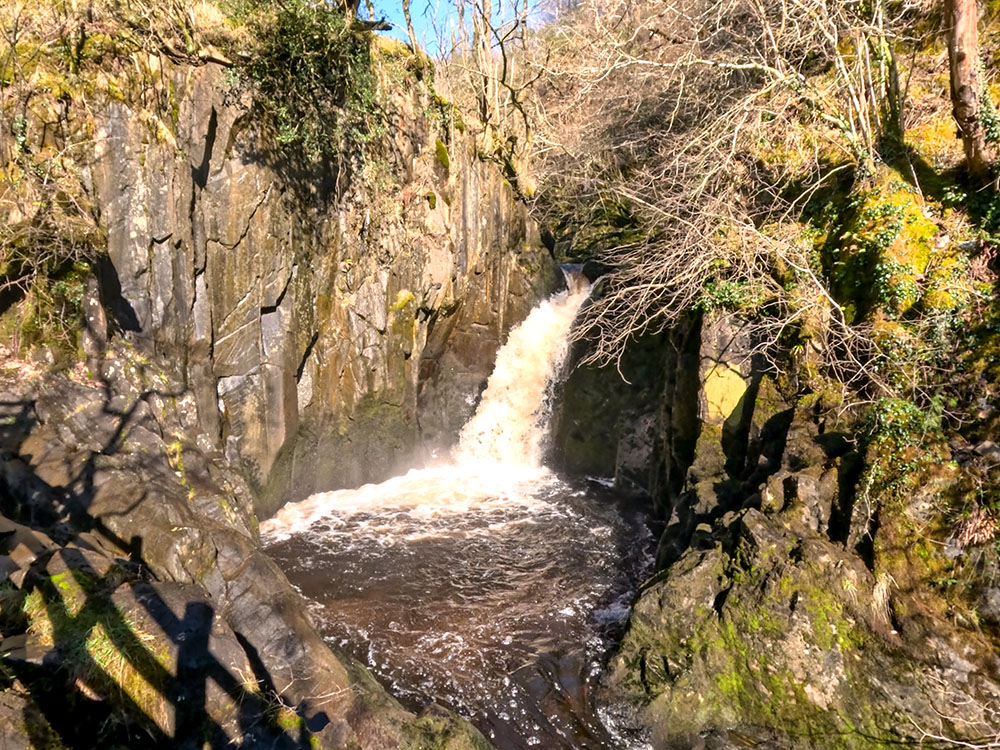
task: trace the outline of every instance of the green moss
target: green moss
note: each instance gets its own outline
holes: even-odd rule
[[[856,594],[843,585],[850,575],[807,559],[791,565],[789,551],[779,544],[760,550],[755,545],[733,553],[717,576],[726,594],[721,609],[703,605],[667,616],[649,616],[641,600],[633,616],[619,656],[622,666],[615,671],[640,701],[645,696],[645,718],[668,738],[712,730],[748,727],[768,729],[805,746],[814,741],[824,748],[870,748],[895,735],[879,707],[866,703],[872,687],[867,673],[856,665],[869,663],[863,651],[873,647],[863,624],[856,622],[847,604]],[[665,604],[678,596],[704,596],[702,586],[714,577],[710,570],[691,569],[681,561],[647,595]],[[828,665],[833,654],[838,654],[838,667]]]
[[[84,262],[77,262],[54,268],[43,265],[35,269],[24,297],[6,311],[0,319],[0,336],[13,343],[22,356],[33,350],[47,349],[54,355],[57,368],[70,366],[81,358],[79,348],[80,323],[83,313],[83,302],[87,283],[91,276],[89,265]],[[0,258],[7,252],[9,266],[23,270],[27,261],[20,258],[21,251],[3,247],[2,229],[0,231]]]
[[[298,740],[304,737],[308,738],[308,745],[311,750],[319,750],[322,746],[320,739],[310,732],[305,719],[294,710],[281,704],[273,706],[273,712],[270,718],[274,726],[285,734]]]
[[[446,170],[450,170],[450,159],[447,146],[442,139],[438,138],[435,143],[435,157],[438,163]]]
[[[858,487],[858,502],[863,502],[873,509],[898,503],[920,485],[927,472],[941,466],[948,452],[943,433],[940,414],[920,407],[916,403],[903,399],[884,398],[877,401],[870,409],[867,443],[865,454],[866,468]]]
[[[490,750],[491,746],[469,725],[457,717],[445,715],[429,715],[425,714],[407,726],[410,742],[408,746],[409,750]]]
[[[927,268],[933,249],[933,240],[939,232],[938,226],[925,216],[921,196],[894,172],[886,168],[875,186],[850,198],[843,213],[841,224],[824,237],[821,252],[836,298],[844,304],[849,304],[862,313],[880,306],[895,315],[903,314],[915,304],[920,294],[918,280]]]
[[[392,313],[396,313],[413,306],[415,303],[415,297],[412,291],[406,289],[398,291],[396,299],[389,309]]]

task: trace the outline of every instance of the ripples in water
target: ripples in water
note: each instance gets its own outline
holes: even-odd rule
[[[621,634],[636,587],[652,563],[653,535],[646,524],[647,507],[621,498],[594,482],[568,482],[543,471],[524,477],[451,469],[422,470],[377,486],[324,494],[264,525],[268,550],[311,603],[311,610],[325,639],[367,665],[391,692],[414,709],[436,700],[471,719],[501,750],[622,748],[632,743],[612,736],[594,709],[592,695],[607,651]]]

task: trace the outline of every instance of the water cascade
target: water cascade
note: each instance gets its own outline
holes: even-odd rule
[[[590,291],[583,277],[570,277],[569,288],[541,303],[507,338],[474,417],[465,425],[448,461],[358,489],[321,493],[286,507],[260,527],[268,550],[310,602],[312,612],[328,642],[365,663],[396,696],[416,709],[435,699],[471,719],[502,750],[623,747],[594,710],[590,693],[604,655],[623,625],[636,584],[650,566],[652,536],[645,524],[645,507],[617,497],[594,481],[561,479],[542,464],[554,380],[563,367],[571,324]]]

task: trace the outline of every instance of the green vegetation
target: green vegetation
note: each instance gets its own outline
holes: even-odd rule
[[[446,144],[442,139],[438,138],[435,144],[435,153],[437,161],[447,172],[450,168],[450,158]]]
[[[62,363],[77,360],[83,293],[95,262],[106,253],[106,218],[95,204],[94,178],[101,176],[99,139],[108,108],[120,106],[148,133],[148,143],[178,148],[183,80],[175,75],[177,65],[203,66],[208,60],[224,66],[233,106],[247,105],[259,155],[287,178],[287,183],[309,201],[340,180],[331,177],[351,169],[374,189],[385,188],[386,95],[378,71],[379,60],[408,76],[427,76],[426,60],[373,44],[374,35],[357,21],[347,19],[337,5],[304,1],[236,0],[220,4],[202,3],[190,8],[176,0],[161,0],[149,6],[103,1],[83,7],[58,0],[30,0],[0,10],[0,146],[5,160],[0,165],[0,308],[6,313],[0,327],[16,353],[46,347]],[[135,144],[141,164],[149,152],[147,144]]]
[[[271,720],[276,727],[288,736],[297,738],[308,737],[309,750],[321,750],[322,746],[320,739],[309,732],[305,719],[292,709],[280,704],[276,704],[273,709]]]
[[[229,9],[234,20],[244,26],[246,35],[251,41],[235,71],[238,76],[251,84],[254,102],[265,124],[265,130],[285,154],[304,154],[308,161],[330,160],[337,163],[352,145],[357,146],[382,137],[386,131],[378,112],[377,82],[371,59],[372,35],[347,19],[337,5],[311,3],[304,0],[277,3],[266,0],[256,0],[251,2],[231,3]]]
[[[29,593],[24,601],[23,610],[28,622],[28,632],[36,637],[41,645],[57,647],[70,676],[91,691],[113,701],[126,712],[125,721],[147,720],[160,727],[167,726],[169,719],[164,691],[173,665],[170,653],[158,639],[143,630],[129,614],[119,610],[108,598],[114,580],[122,580],[113,576],[98,582],[79,570],[53,576]]]

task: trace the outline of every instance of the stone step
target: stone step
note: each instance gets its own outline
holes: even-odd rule
[[[31,565],[44,556],[56,550],[58,546],[45,534],[0,516],[0,568],[0,581],[10,580],[15,586],[20,587]]]

